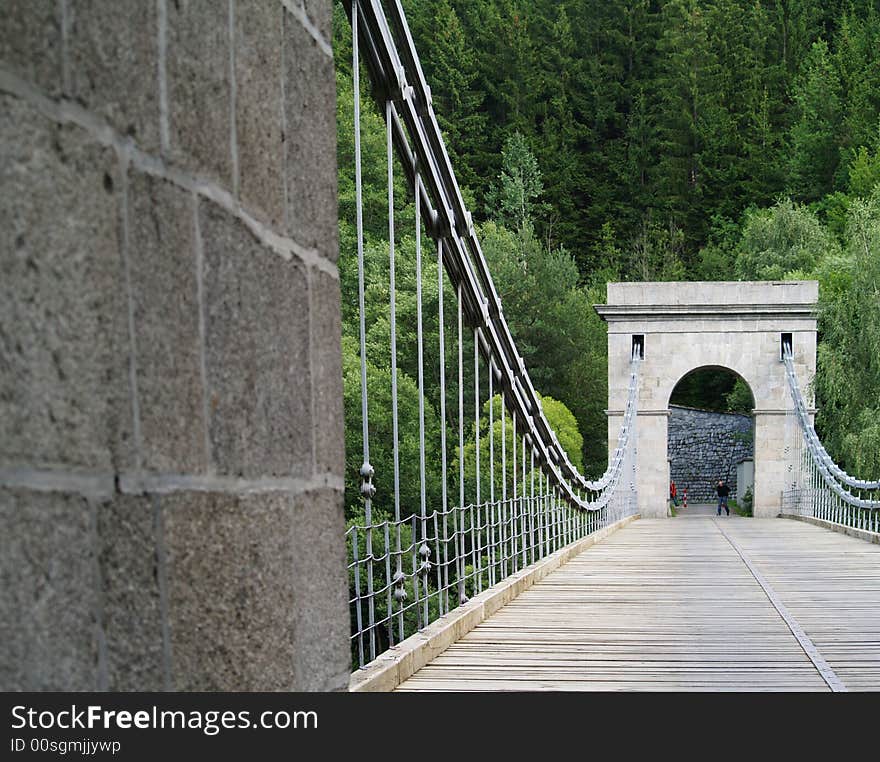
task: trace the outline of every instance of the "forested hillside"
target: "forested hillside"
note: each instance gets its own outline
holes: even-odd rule
[[[625,255],[620,263],[645,280],[677,270],[687,277],[714,277],[718,265],[700,258],[701,247],[726,235],[747,208],[770,205],[783,193],[800,202],[820,202],[831,193],[848,190],[852,163],[861,149],[877,151],[880,101],[880,5],[874,0],[784,0],[777,2],[738,0],[589,0],[578,2],[551,0],[407,0],[404,4],[462,181],[474,191],[479,212],[492,216],[489,182],[500,174],[503,142],[516,131],[522,132],[542,171],[545,205],[537,222],[542,238],[573,253],[584,275],[608,263],[607,240],[615,241]],[[834,214],[834,198],[819,207],[824,214]],[[656,256],[638,256],[648,243]]]
[[[850,470],[877,477],[880,465],[880,0],[586,0],[402,0],[458,175],[481,227],[482,241],[517,341],[539,391],[562,401],[574,414],[582,435],[584,466],[595,474],[604,464],[605,338],[590,303],[603,301],[607,280],[706,280],[818,278],[821,302],[817,424],[832,453]],[[353,178],[351,136],[350,30],[340,7],[335,26],[339,77],[341,268],[351,255]],[[368,171],[369,246],[387,251],[380,117],[365,115],[365,163],[372,154],[379,163]],[[356,313],[348,302],[347,334],[357,336]],[[401,187],[401,215],[408,214]]]

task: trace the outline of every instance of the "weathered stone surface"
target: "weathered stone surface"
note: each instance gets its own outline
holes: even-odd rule
[[[178,0],[167,4],[168,26],[167,56],[166,60],[169,118],[170,147],[172,158],[194,172],[212,177],[231,190],[232,182],[230,105],[229,3],[213,0]]]
[[[720,478],[725,479],[733,497],[737,494],[737,462],[753,455],[753,423],[750,416],[728,413],[721,413],[670,405],[670,416],[668,420],[668,456],[671,460],[671,478],[677,485],[679,497],[687,487],[689,502],[713,502],[716,498],[715,486]]]
[[[192,195],[161,179],[134,173],[130,177],[129,200],[129,260],[134,316],[137,376],[142,442],[142,464],[148,469],[181,473],[204,472],[208,463],[205,438],[204,406],[201,376],[201,353],[195,243],[195,203]]]
[[[133,138],[141,148],[151,151],[159,147],[158,41],[156,3],[139,0],[115,0],[112,4],[102,0],[72,0],[69,5],[71,24],[69,41],[72,96],[91,111],[106,118],[118,131]]]
[[[285,27],[285,110],[287,127],[285,161],[289,233],[295,239],[308,246],[316,247],[322,255],[335,262],[338,254],[337,203],[337,180],[335,168],[336,136],[335,107],[335,79],[333,60],[323,54],[315,40],[292,15],[287,13]]]
[[[18,76],[38,86],[51,95],[58,95],[62,89],[60,4],[55,0],[4,0],[0,28],[0,61]]]
[[[344,422],[341,354],[340,287],[338,281],[327,274],[313,269],[311,278],[312,298],[312,366],[314,406],[315,468],[317,473],[341,474],[344,470]]]
[[[280,3],[266,3],[261,0],[239,0],[236,5],[236,46],[235,57],[236,95],[236,123],[241,202],[248,211],[277,229],[281,226],[284,213],[283,142],[282,125],[282,28],[283,10]]]
[[[296,648],[295,653],[296,690],[324,690],[343,689],[349,669],[349,636],[348,586],[345,546],[340,540],[345,530],[342,491],[322,489],[305,493],[295,498],[294,546],[292,582],[297,609],[294,627]]]
[[[283,493],[267,493],[242,497],[212,493],[179,493],[161,498],[167,554],[172,675],[172,687],[176,690],[292,690],[296,688],[294,637],[298,619],[321,613],[307,611],[298,602],[293,581],[294,561],[295,514],[291,498]],[[310,672],[320,667],[309,664]]]
[[[159,691],[164,689],[163,647],[155,518],[154,506],[149,498],[117,495],[114,499],[99,503],[97,510],[98,557],[103,599],[103,622],[107,654],[107,688],[116,691]]]
[[[204,246],[206,316],[206,356],[209,396],[210,433],[214,463],[219,473],[240,476],[299,476],[312,474],[312,431],[309,354],[309,296],[304,266],[296,260],[287,261],[261,245],[243,224],[209,202],[201,203],[199,213]]]
[[[328,44],[332,43],[332,25],[333,3],[326,0],[301,0],[303,6],[307,15]]]
[[[95,145],[78,128],[53,125],[16,98],[4,97],[0,99],[0,140],[4,147],[0,167],[0,181],[5,201],[0,207],[0,369],[0,461],[32,465],[49,463],[107,469],[130,464],[131,410],[128,397],[126,292],[118,243],[117,167],[113,152]]]
[[[60,690],[73,691],[97,689],[97,589],[91,528],[91,509],[84,498],[64,494],[0,489],[0,611],[2,615],[0,622],[0,690]]]
[[[0,486],[0,690],[343,689],[348,673],[348,614],[341,495],[329,489],[299,498],[258,482],[267,477],[314,477],[316,449],[322,474],[342,475],[338,290],[332,276],[316,273],[314,301],[307,265],[269,250],[234,214],[215,205],[218,184],[267,227],[336,260],[334,73],[331,58],[281,3],[250,0],[119,0],[6,0],[0,30],[0,68],[54,99],[64,94],[87,125],[107,123],[142,149],[127,157],[101,145],[92,130],[52,121],[19,98],[0,94],[0,465],[21,487]],[[113,483],[129,491],[142,477],[162,495],[107,495]],[[168,114],[160,114],[159,48],[164,39]],[[308,2],[305,10],[322,30],[331,5]],[[281,125],[293,119],[297,145],[286,147]],[[172,492],[186,485],[215,484],[218,492]],[[296,207],[288,228],[287,183],[292,182]],[[159,30],[158,12],[165,9],[168,25]],[[229,111],[236,86],[237,119]],[[254,480],[251,488],[226,476]]]

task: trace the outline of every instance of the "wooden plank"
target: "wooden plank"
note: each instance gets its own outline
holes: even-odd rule
[[[683,520],[640,520],[598,543],[532,587],[404,682],[397,690],[739,690],[829,690],[827,685],[744,562],[709,517]],[[880,690],[880,547],[801,522],[731,518],[722,525],[845,686],[856,690]]]

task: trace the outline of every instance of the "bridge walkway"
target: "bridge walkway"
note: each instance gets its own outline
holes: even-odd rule
[[[779,691],[880,690],[880,546],[797,521],[781,519],[749,519],[734,516],[637,520],[589,549],[529,589],[400,685],[405,691],[472,690]]]

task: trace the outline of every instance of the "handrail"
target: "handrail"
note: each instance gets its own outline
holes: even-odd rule
[[[783,348],[783,359],[789,391],[793,402],[797,421],[807,447],[807,451],[815,464],[817,472],[827,486],[836,495],[847,504],[859,509],[874,510],[880,507],[880,499],[868,499],[852,494],[848,488],[863,491],[872,491],[880,489],[880,481],[861,480],[849,475],[835,463],[821,442],[808,415],[806,405],[799,387],[794,367],[791,346],[786,343]]]
[[[482,590],[547,555],[637,510],[636,463],[640,356],[633,354],[625,409],[615,448],[603,476],[591,482],[573,465],[545,415],[538,394],[516,346],[473,223],[456,178],[432,104],[432,98],[399,0],[347,0],[346,8],[352,27],[353,57],[363,459],[360,475],[365,520],[352,522],[346,534],[351,579],[352,641],[354,660],[361,667],[380,653]],[[370,462],[364,305],[364,241],[362,215],[359,64],[362,57],[369,72],[372,96],[385,120],[388,168],[390,331],[394,516],[377,520],[371,512],[378,481]],[[405,516],[399,498],[394,211],[392,154],[401,162],[416,208],[416,283],[419,395],[420,510]],[[425,487],[425,414],[422,312],[421,226],[437,245],[442,502],[429,507]],[[455,499],[447,493],[446,380],[443,300],[445,271],[457,299],[458,445],[459,490]],[[473,499],[466,499],[464,474],[463,337],[466,328],[474,337],[475,478]],[[501,495],[496,495],[496,469],[489,474],[489,495],[481,494],[480,394],[489,391],[489,446],[494,448],[492,395],[500,391],[504,409],[501,413]],[[487,371],[488,389],[480,386],[480,359]],[[508,461],[507,441],[513,446]]]

